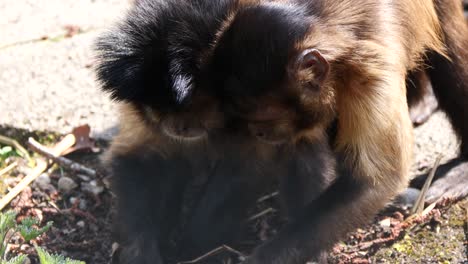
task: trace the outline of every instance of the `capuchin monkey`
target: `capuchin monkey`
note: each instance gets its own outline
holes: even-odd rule
[[[426,122],[430,117],[438,108],[438,103],[435,97],[431,83],[429,77],[425,71],[417,70],[409,73],[406,84],[407,90],[407,100],[409,108],[410,118],[412,122],[415,127],[419,126]]]
[[[303,263],[317,258],[348,232],[367,222],[407,185],[412,153],[412,128],[408,113],[405,82],[408,72],[423,70],[424,65],[431,65],[427,70],[440,106],[447,114],[462,141],[461,153],[466,158],[468,139],[468,95],[466,58],[468,45],[468,34],[459,1],[355,1],[351,0],[339,1],[324,0],[316,1],[298,1],[251,1],[245,6],[235,10],[218,34],[213,52],[212,71],[220,89],[219,95],[226,113],[244,121],[247,129],[260,147],[264,144],[297,149],[322,141],[328,127],[336,120],[337,126],[333,146],[339,166],[336,180],[319,196],[303,207],[301,211],[277,236],[256,249],[246,263]]]
[[[263,162],[274,160],[274,153],[262,153],[250,146],[250,137],[244,135],[225,119],[215,95],[205,59],[218,30],[238,3],[234,1],[203,1],[139,0],[121,23],[98,39],[96,46],[98,63],[96,69],[98,79],[104,91],[108,92],[120,107],[120,131],[113,141],[104,161],[113,177],[112,187],[117,196],[117,238],[121,247],[120,254],[112,259],[113,263],[162,263],[172,249],[173,232],[184,222],[183,237],[178,239],[182,249],[179,257],[184,259],[195,256],[236,238],[247,217],[247,211],[273,178],[268,176],[276,169]],[[198,197],[189,220],[181,221],[181,206],[185,189],[197,177],[207,178],[202,193]],[[253,155],[257,159],[247,159]]]
[[[208,175],[206,185],[193,210],[178,244],[183,258],[199,254],[235,239],[246,216],[247,209],[273,178],[277,177],[290,220],[280,233],[256,249],[245,262],[251,264],[305,263],[310,260],[324,261],[323,253],[349,232],[366,223],[407,185],[412,145],[411,123],[408,112],[405,82],[408,73],[422,69],[425,62],[440,108],[446,111],[462,141],[462,155],[468,153],[467,96],[468,69],[464,66],[468,45],[466,27],[458,0],[427,1],[423,0],[376,1],[366,0],[293,0],[289,1],[225,0],[138,0],[124,20],[97,41],[98,60],[97,74],[102,86],[121,106],[120,132],[109,149],[106,163],[113,177],[113,188],[118,198],[118,233],[122,251],[116,263],[163,263],[170,246],[171,234],[179,222],[183,192],[194,177]]]

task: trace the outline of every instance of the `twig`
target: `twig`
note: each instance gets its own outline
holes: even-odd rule
[[[275,209],[270,207],[271,208],[268,208],[250,217],[249,217],[247,221],[250,222],[259,218],[262,217],[262,216],[267,214],[276,212],[276,210]]]
[[[13,188],[3,197],[0,200],[0,211],[14,198],[25,188],[40,175],[47,169],[48,163],[44,160],[40,159],[36,164],[36,167]],[[62,140],[53,147],[50,152],[55,155],[60,155],[60,153],[64,152],[67,148],[72,147],[68,144],[65,144],[63,140]]]
[[[421,191],[411,211],[411,214],[415,214],[417,213],[419,214],[423,212],[424,206],[425,196],[431,184],[435,174],[438,168],[440,163],[443,156],[441,153],[437,158],[433,167],[428,177],[425,182]]]
[[[236,250],[226,245],[223,245],[219,247],[212,250],[201,256],[189,261],[184,261],[176,263],[179,264],[192,264],[197,263],[209,257],[217,254],[223,251],[227,251],[233,253],[237,255],[241,261],[245,260],[245,255],[239,251]]]
[[[279,191],[276,191],[272,193],[261,197],[257,200],[257,203],[259,203],[272,198],[278,195],[279,193]]]
[[[12,170],[18,165],[17,162],[15,162],[11,164],[5,168],[1,170],[0,171],[0,177]]]
[[[28,138],[28,144],[33,150],[46,157],[61,165],[70,169],[76,172],[82,173],[91,176],[96,176],[96,171],[76,162],[73,161],[64,157],[62,157],[54,153],[51,153],[48,149],[32,138]]]
[[[28,163],[33,164],[34,160],[31,157],[26,149],[20,144],[15,140],[11,138],[4,136],[0,135],[0,143],[12,146],[24,156],[28,161]]]
[[[36,165],[32,172],[25,177],[12,189],[0,200],[0,210],[1,210],[15,197],[25,188],[41,174],[47,169],[48,165],[44,160],[39,160]]]

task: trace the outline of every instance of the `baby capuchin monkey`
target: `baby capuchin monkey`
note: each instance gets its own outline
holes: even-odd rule
[[[467,99],[468,68],[464,66],[468,50],[467,32],[458,0],[429,1],[423,0],[376,1],[372,0],[292,0],[288,1],[230,0],[141,0],[136,2],[124,21],[97,41],[98,59],[97,74],[104,90],[120,103],[121,122],[119,135],[114,139],[106,160],[113,177],[113,188],[118,198],[118,231],[123,249],[116,263],[163,263],[172,231],[178,223],[184,189],[193,177],[207,174],[209,179],[180,240],[182,256],[195,256],[235,238],[249,206],[272,178],[278,177],[291,220],[273,239],[258,247],[245,263],[253,264],[301,264],[311,260],[322,260],[323,253],[347,233],[369,221],[385,204],[406,186],[411,158],[412,134],[406,98],[405,80],[408,72],[420,69],[425,64],[441,108],[446,111],[462,141],[462,154],[468,154]]]

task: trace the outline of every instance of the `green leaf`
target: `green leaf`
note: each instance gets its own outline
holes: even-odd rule
[[[0,149],[0,155],[2,156],[6,156],[10,154],[13,154],[13,148],[10,146],[5,146],[1,148]]]
[[[47,252],[43,249],[37,246],[35,246],[35,248],[38,254],[39,258],[40,264],[85,264],[85,262],[81,261],[73,260],[60,255],[55,254],[51,254]]]
[[[27,255],[19,255],[7,261],[2,260],[1,263],[2,264],[23,264],[25,260],[26,256]]]
[[[31,240],[36,238],[44,233],[48,230],[49,230],[53,223],[54,222],[49,222],[44,226],[41,228],[36,227],[39,225],[39,220],[35,218],[29,217],[27,217],[22,220],[21,224],[17,226],[17,229],[25,241],[28,242]]]
[[[6,232],[14,227],[16,223],[16,217],[17,213],[15,211],[11,211],[11,210],[4,213],[0,213],[0,231],[1,233]]]

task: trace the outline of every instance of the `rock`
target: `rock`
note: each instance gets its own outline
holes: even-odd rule
[[[99,185],[98,184],[96,180],[94,180],[90,182],[89,183],[85,182],[81,184],[81,187],[82,191],[88,192],[93,194],[96,195],[97,195],[103,192],[104,191],[104,187]]]
[[[83,181],[87,182],[91,180],[91,178],[89,176],[81,174],[79,174],[75,175]]]
[[[415,203],[420,193],[420,190],[418,189],[413,188],[409,187],[411,188],[407,188],[404,192],[397,196],[393,202],[394,205],[404,207],[412,207]]]
[[[61,177],[58,181],[58,188],[61,192],[66,193],[68,193],[78,186],[76,182],[72,179],[64,176],[65,177]]]
[[[80,228],[84,228],[85,226],[85,222],[81,220],[82,221],[78,221],[77,224],[77,226]]]
[[[79,200],[79,203],[78,208],[82,210],[86,210],[87,208],[87,204],[86,200],[74,197],[70,197],[69,201],[72,205],[76,203],[77,200]]]
[[[36,178],[35,183],[41,190],[45,189],[49,184],[50,186],[51,180],[48,174],[44,173],[43,173],[38,177]]]
[[[31,260],[27,257],[26,256],[22,264],[31,264]]]
[[[390,218],[386,218],[382,220],[379,223],[380,226],[384,228],[390,228],[391,224],[391,220]]]

